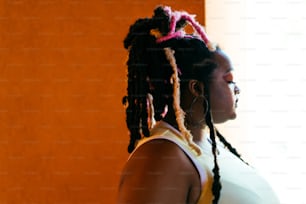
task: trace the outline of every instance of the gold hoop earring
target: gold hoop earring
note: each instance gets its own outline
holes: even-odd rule
[[[199,98],[203,98],[203,99],[205,103],[205,108],[203,104],[203,106],[205,110],[204,112],[204,116],[203,119],[197,122],[199,124],[205,120],[208,110],[208,101],[205,96],[201,95],[197,96],[193,99],[193,100],[190,106],[189,111],[191,118],[192,116],[192,112],[193,106],[197,101]]]

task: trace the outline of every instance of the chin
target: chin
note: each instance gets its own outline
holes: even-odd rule
[[[231,114],[226,116],[220,117],[214,117],[213,120],[215,124],[218,124],[226,122],[229,120],[233,120],[236,119],[237,115],[236,112],[234,112]]]
[[[234,112],[231,114],[231,118],[230,116],[229,120],[233,120],[236,119],[237,115],[236,112]]]

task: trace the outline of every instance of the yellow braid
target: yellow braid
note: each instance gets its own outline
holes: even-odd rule
[[[178,74],[178,70],[175,59],[173,50],[169,48],[164,48],[166,57],[168,60],[173,70],[173,73],[171,77],[171,82],[173,86],[173,108],[175,112],[176,120],[180,131],[184,137],[183,139],[187,141],[188,145],[194,150],[195,150],[198,155],[201,155],[201,150],[197,144],[193,142],[193,137],[189,130],[188,131],[184,124],[185,118],[185,113],[180,106],[180,86]]]

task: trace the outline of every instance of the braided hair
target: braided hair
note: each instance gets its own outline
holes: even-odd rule
[[[210,130],[210,138],[212,142],[212,151],[214,158],[213,179],[212,190],[214,197],[213,204],[217,204],[220,196],[221,187],[218,162],[217,159],[216,136],[219,137],[221,142],[234,154],[240,158],[240,156],[237,152],[214,127],[213,120],[211,113],[209,99],[209,87],[212,73],[218,66],[213,60],[213,56],[219,49],[210,42],[202,26],[194,20],[194,16],[184,12],[171,11],[170,7],[157,7],[154,11],[152,18],[143,18],[139,19],[131,26],[127,35],[124,41],[124,46],[129,52],[129,57],[127,62],[128,72],[128,80],[127,95],[123,97],[123,103],[126,107],[126,121],[130,134],[130,141],[128,147],[128,152],[131,153],[134,149],[137,141],[144,137],[148,137],[150,133],[151,115],[154,115],[154,120],[159,121],[163,119],[167,109],[173,108],[178,126],[183,138],[192,149],[201,154],[200,148],[193,142],[191,132],[185,127],[184,112],[180,106],[180,90],[183,90],[187,83],[191,79],[195,79],[204,83],[204,92],[209,104],[204,104],[207,109],[207,113],[205,117],[206,123]],[[184,29],[188,22],[197,33],[192,35],[185,34]]]

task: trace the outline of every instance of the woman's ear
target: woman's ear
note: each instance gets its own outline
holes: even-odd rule
[[[197,80],[190,80],[188,83],[188,88],[192,95],[196,96],[194,97],[200,96],[202,95],[203,97],[204,93],[204,84],[201,82]]]

